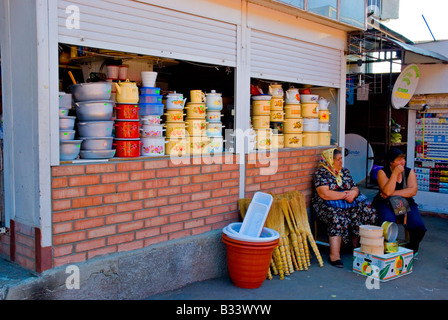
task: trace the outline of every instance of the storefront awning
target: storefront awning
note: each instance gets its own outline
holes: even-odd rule
[[[448,57],[442,55],[438,53],[409,44],[404,43],[391,38],[387,39],[392,42],[401,47],[404,51],[402,60],[403,64],[427,64],[444,63],[444,64],[448,63]]]

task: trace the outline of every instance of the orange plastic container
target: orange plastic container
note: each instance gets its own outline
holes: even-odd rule
[[[278,246],[279,239],[267,242],[247,242],[229,238],[226,234],[222,234],[222,240],[226,246],[227,252],[227,260],[229,276],[235,285],[242,288],[252,289],[260,287],[266,278],[270,264],[271,259],[274,248]]]

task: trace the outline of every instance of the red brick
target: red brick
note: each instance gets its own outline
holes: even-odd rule
[[[92,164],[90,165],[86,165],[86,174],[105,173],[115,172],[115,165],[113,164]]]
[[[52,175],[53,177],[58,176],[66,176],[77,175],[81,175],[85,173],[85,167],[81,165],[67,166],[61,165],[63,166],[58,166],[52,167]]]
[[[117,192],[119,192],[134,191],[143,189],[143,181],[132,181],[134,182],[119,183],[117,186]]]
[[[181,205],[170,205],[172,206],[167,206],[159,208],[159,214],[162,215],[177,213],[181,212]]]
[[[202,185],[200,184],[196,184],[198,185],[192,185],[182,186],[181,188],[181,192],[184,193],[191,193],[198,192],[202,190]]]
[[[103,226],[104,224],[104,218],[102,217],[98,217],[100,218],[94,218],[76,221],[75,222],[75,230],[81,230],[93,228]]]
[[[59,177],[57,178],[53,178],[52,181],[52,188],[58,188],[67,187],[68,185],[68,178],[66,177]]]
[[[125,222],[132,221],[133,218],[133,214],[130,212],[125,212],[127,213],[116,214],[110,215],[106,217],[106,224],[115,224]]]
[[[161,229],[158,227],[147,229],[136,231],[136,239],[141,239],[156,236],[160,235],[160,230]]]
[[[95,186],[90,186],[86,187],[87,191],[87,195],[96,195],[103,194],[112,193],[116,192],[116,185],[114,184],[103,184]]]
[[[103,200],[101,196],[95,196],[91,197],[77,198],[72,200],[72,208],[90,207],[100,205],[102,204],[102,200]]]
[[[162,234],[175,232],[178,231],[183,230],[183,222],[180,222],[178,223],[166,225],[161,227],[161,232]]]
[[[153,189],[149,189],[151,190],[144,190],[136,191],[132,192],[132,199],[135,200],[139,200],[144,199],[153,198],[157,196],[157,191]]]
[[[191,230],[189,229],[185,230],[183,230],[176,232],[170,233],[168,236],[170,241],[171,240],[172,240],[186,237],[191,236]]]
[[[154,179],[149,181],[145,181],[145,189],[156,189],[169,186],[169,178],[165,178],[167,179]]]
[[[144,245],[145,247],[159,243],[168,241],[168,236],[166,235],[160,235],[162,236],[153,237],[144,240]]]
[[[221,165],[217,164],[213,165],[203,165],[201,169],[201,173],[205,173],[220,172],[221,170]]]
[[[200,209],[204,206],[203,205],[202,201],[191,201],[193,202],[189,202],[182,204],[182,211],[187,211],[191,210]]]
[[[191,200],[193,201],[206,199],[210,199],[211,195],[210,191],[205,191],[201,192],[193,193],[191,196]]]
[[[112,226],[107,226],[90,230],[87,231],[87,235],[89,239],[94,238],[102,237],[114,234],[116,233],[116,229],[115,225],[110,225]]]
[[[169,184],[170,186],[174,186],[183,185],[191,183],[191,177],[189,176],[182,176],[178,177],[174,177],[170,179]]]
[[[149,218],[154,217],[158,215],[158,210],[157,208],[153,208],[151,209],[143,210],[134,212],[134,219],[136,220]]]
[[[161,188],[157,190],[157,196],[160,197],[172,195],[175,195],[180,194],[180,187],[169,187],[167,188]],[[154,191],[156,190],[151,190]]]
[[[70,254],[73,252],[73,245],[69,244],[71,245],[60,246],[56,247],[53,248],[53,255],[54,257],[58,257]]]
[[[114,245],[127,242],[133,241],[135,238],[135,236],[133,232],[131,233],[121,234],[113,236],[108,237],[107,240],[107,244],[110,245]]]
[[[222,182],[220,181],[211,181],[213,182],[203,183],[203,189],[206,190],[220,189],[222,186]]]
[[[107,206],[98,207],[92,208],[87,208],[87,217],[93,217],[105,215],[112,214],[116,212],[116,209],[114,205],[109,205]]]
[[[205,225],[205,226],[200,227],[196,228],[191,229],[192,235],[196,235],[211,231],[212,230],[210,226]]]
[[[57,246],[58,245],[71,243],[80,241],[85,240],[85,233],[84,231],[80,231],[78,232],[70,233],[58,235],[54,235],[53,238],[53,245]]]
[[[71,200],[53,200],[52,203],[52,207],[53,211],[67,210],[71,208]]]
[[[117,204],[117,212],[130,212],[135,210],[139,210],[143,208],[143,201],[132,201],[134,202],[130,202],[119,204]]]
[[[192,179],[192,183],[200,183],[212,181],[212,175],[210,174],[200,174],[202,175],[193,176]]]
[[[100,238],[100,239],[91,240],[80,243],[75,246],[75,251],[78,252],[86,251],[103,247],[105,246],[105,240],[104,238]]]
[[[85,218],[85,209],[77,209],[79,210],[75,210],[60,212],[53,213],[53,221],[54,223],[73,220]]]
[[[189,212],[181,212],[183,213],[174,214],[169,216],[169,223],[173,223],[177,222],[184,221],[191,219],[191,213]]]
[[[198,227],[203,226],[205,225],[204,219],[198,219],[194,220],[186,221],[184,224],[185,229],[189,229]]]
[[[73,231],[73,223],[71,222],[63,222],[65,223],[61,223],[53,224],[53,234],[65,233],[68,232]]]
[[[93,250],[88,251],[87,254],[88,259],[91,259],[97,256],[105,255],[107,254],[116,253],[117,251],[117,250],[116,246],[108,246],[110,247],[105,247]]]
[[[115,173],[103,174],[101,177],[101,183],[106,183],[104,184],[111,183],[124,182],[129,181],[129,173],[127,172],[118,172],[120,173]]]
[[[83,176],[69,177],[69,186],[79,186],[92,185],[99,184],[100,180],[100,176],[98,175],[90,175],[86,176]]]
[[[130,178],[132,181],[139,180],[146,180],[155,178],[156,174],[154,170],[147,170],[145,171],[139,171],[131,172],[130,174]]]
[[[153,198],[155,199],[144,200],[144,208],[150,208],[164,206],[168,204],[168,198],[164,197],[165,198]]]
[[[144,168],[145,170],[149,169],[153,169],[166,168],[168,167],[168,160],[155,160],[151,161],[145,161],[144,164]]]
[[[201,170],[202,169],[198,166],[190,166],[188,167],[184,167],[179,169],[179,173],[181,176],[188,175],[193,175],[200,174]]]
[[[203,209],[205,210],[197,210],[192,212],[191,214],[192,218],[197,218],[201,217],[210,216],[212,214],[212,210],[208,209]]]
[[[126,243],[122,244],[119,244],[117,247],[118,252],[121,252],[135,250],[143,248],[143,241],[135,241]]]
[[[230,187],[239,186],[239,179],[229,179],[231,180],[226,180],[222,181],[222,188]]]
[[[167,224],[169,219],[169,217],[167,216],[163,216],[161,217],[155,217],[145,220],[145,228],[154,227]]]
[[[222,165],[221,171],[239,171],[239,167],[240,165],[236,163],[234,164],[228,164]]]
[[[168,168],[164,169],[158,169],[156,174],[157,178],[159,178],[174,177],[179,176],[179,168]]]
[[[139,161],[135,162],[129,162],[117,163],[117,172],[122,171],[138,171],[143,169],[143,162]]]
[[[131,194],[132,193],[121,193],[119,194],[105,195],[103,196],[105,205],[106,204],[114,203],[125,202],[130,201],[132,197]]]
[[[118,233],[122,233],[131,231],[138,230],[143,228],[144,224],[143,220],[138,220],[140,221],[135,221],[127,223],[125,223],[117,225],[117,227]]]
[[[183,194],[181,195],[177,195],[170,197],[169,198],[169,204],[187,203],[190,202],[191,198],[192,197],[188,194],[183,195]]]
[[[218,197],[226,196],[230,195],[230,189],[219,189],[221,190],[216,190],[212,191],[211,197],[213,198]]]
[[[56,267],[68,264],[74,263],[78,263],[86,260],[86,253],[84,252],[76,254],[67,256],[65,256],[60,258],[54,259],[54,267]]]

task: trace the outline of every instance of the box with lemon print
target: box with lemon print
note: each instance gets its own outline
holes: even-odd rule
[[[361,252],[359,248],[354,250],[353,259],[353,272],[355,272],[366,276],[370,276],[381,281],[386,281],[394,279],[412,272],[413,264],[413,251],[400,246],[397,252],[380,255],[372,255]]]

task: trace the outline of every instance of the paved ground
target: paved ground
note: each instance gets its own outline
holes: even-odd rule
[[[399,278],[379,283],[379,288],[368,289],[365,276],[352,272],[352,262],[353,256],[351,248],[346,248],[341,256],[345,266],[342,270],[331,266],[327,263],[321,268],[314,257],[309,271],[296,271],[284,280],[274,279],[265,281],[259,289],[244,289],[236,287],[228,277],[221,278],[195,283],[174,291],[149,297],[148,300],[308,300],[402,300],[448,300],[448,219],[435,216],[424,215],[424,220],[428,231],[421,245],[420,252],[413,265],[413,272]],[[328,247],[318,246],[325,263],[328,256]]]

